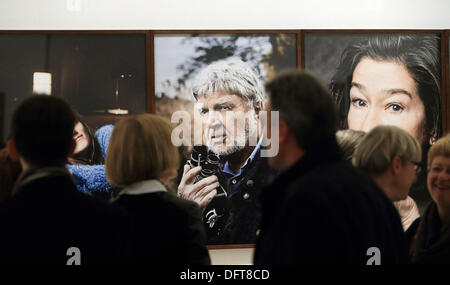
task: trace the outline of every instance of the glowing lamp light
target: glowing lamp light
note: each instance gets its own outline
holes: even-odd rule
[[[118,109],[108,109],[107,112],[111,114],[118,115],[124,115],[128,114],[128,110],[124,109],[116,108]]]
[[[33,92],[34,94],[47,95],[51,95],[51,91],[52,75],[51,73],[41,72],[34,72],[33,75]]]

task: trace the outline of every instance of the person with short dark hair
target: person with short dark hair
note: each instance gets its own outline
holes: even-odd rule
[[[78,191],[70,174],[65,167],[68,157],[74,150],[73,130],[75,123],[75,118],[70,106],[61,99],[49,96],[35,95],[24,100],[14,112],[12,120],[11,138],[6,145],[13,160],[19,160],[22,167],[22,173],[18,181],[12,197],[0,204],[0,216],[5,217],[2,221],[1,229],[4,234],[0,235],[0,264],[115,264],[123,262],[126,248],[129,228],[128,216],[120,209],[99,201]]]
[[[347,162],[343,159],[335,136],[337,120],[334,102],[323,84],[313,76],[303,71],[293,71],[280,74],[267,84],[266,88],[270,101],[270,110],[279,112],[279,151],[277,156],[269,158],[269,163],[283,171],[270,187],[264,189],[261,197],[263,208],[262,224],[256,247],[254,259],[255,264],[399,264],[407,262],[407,251],[399,216],[389,199]]]

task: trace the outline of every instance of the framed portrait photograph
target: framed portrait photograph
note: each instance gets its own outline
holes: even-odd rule
[[[257,198],[261,189],[275,177],[277,172],[269,167],[265,158],[260,155],[262,136],[259,131],[261,126],[260,113],[265,108],[266,100],[263,84],[277,73],[285,69],[294,69],[298,67],[298,47],[299,33],[295,31],[270,31],[194,32],[184,31],[167,33],[155,31],[154,36],[154,63],[155,113],[170,119],[176,125],[180,122],[173,115],[182,110],[190,120],[192,138],[196,136],[201,137],[201,143],[191,141],[179,149],[183,157],[178,177],[172,186],[179,197],[197,202],[202,208],[202,219],[207,232],[207,245],[250,245],[255,242],[261,217],[261,207]],[[241,127],[246,131],[238,134],[233,132],[234,126]],[[249,144],[249,137],[256,134],[255,145]],[[196,171],[196,166],[201,166],[201,170]]]
[[[339,115],[339,128],[367,132],[377,125],[395,125],[405,130],[418,140],[422,147],[422,170],[409,195],[415,200],[421,213],[430,199],[426,186],[426,159],[428,148],[443,134],[442,123],[444,106],[443,87],[441,80],[442,66],[441,40],[443,32],[423,31],[403,32],[391,31],[304,31],[303,67],[324,81],[335,100]]]

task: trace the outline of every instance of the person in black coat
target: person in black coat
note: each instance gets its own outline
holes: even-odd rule
[[[413,223],[406,233],[409,241],[411,261],[414,264],[450,264],[450,133],[444,137],[438,140],[430,149],[428,153],[428,164],[427,187],[433,200],[428,205],[422,217]]]
[[[105,164],[106,175],[111,185],[123,188],[113,203],[126,209],[131,214],[133,229],[130,252],[128,262],[132,264],[178,264],[186,265],[209,264],[211,259],[205,245],[206,237],[201,220],[201,212],[199,206],[194,202],[179,198],[169,193],[164,185],[172,178],[176,176],[179,163],[179,156],[177,148],[171,143],[171,124],[160,116],[144,114],[123,119],[117,123],[111,136]]]
[[[128,243],[129,221],[126,212],[120,209],[98,201],[78,191],[70,174],[64,166],[75,145],[72,135],[75,122],[74,114],[68,105],[61,99],[47,96],[34,96],[22,102],[14,112],[12,120],[12,138],[7,145],[12,158],[20,161],[23,170],[12,197],[0,204],[0,214],[2,218],[0,241],[0,264],[119,264],[123,262]]]
[[[377,186],[343,159],[335,138],[336,118],[333,102],[325,87],[313,76],[305,72],[295,71],[281,74],[266,85],[269,96],[272,111],[278,111],[280,120],[278,125],[279,141],[279,154],[269,158],[269,164],[284,170],[272,185],[263,190],[262,197],[263,213],[261,230],[256,246],[254,258],[254,264],[401,264],[407,262],[407,250],[399,217],[391,202]]]

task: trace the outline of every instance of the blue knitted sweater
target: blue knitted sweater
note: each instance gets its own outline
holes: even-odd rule
[[[105,169],[105,165],[67,165],[68,170],[72,173],[76,180],[77,188],[81,191],[91,195],[95,193],[102,192],[108,192],[112,191],[112,187],[108,182],[106,178]],[[114,126],[112,125],[105,125],[98,129],[95,134],[100,146],[103,157],[105,158],[108,146],[109,140],[113,130]]]

